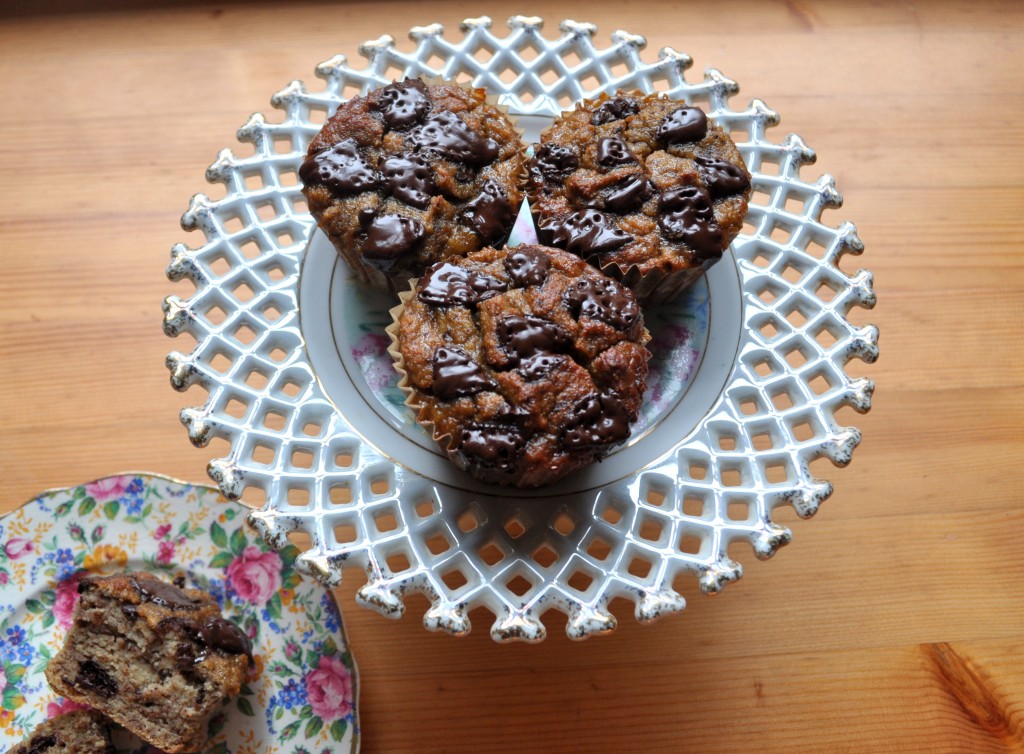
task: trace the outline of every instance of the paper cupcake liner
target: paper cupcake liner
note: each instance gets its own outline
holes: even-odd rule
[[[390,339],[390,344],[387,351],[399,376],[398,387],[405,396],[404,404],[410,409],[417,423],[427,431],[438,446],[459,469],[466,470],[460,455],[453,450],[455,439],[449,434],[440,434],[430,416],[426,405],[418,401],[416,391],[410,381],[403,354],[401,353],[399,341],[399,322],[401,315],[410,299],[415,295],[418,278],[406,280],[407,289],[399,293],[400,303],[389,310],[393,322],[385,330]]]
[[[392,274],[366,261],[354,248],[337,249],[348,265],[362,281],[379,290],[395,295],[404,291],[410,276],[407,269],[398,274]],[[468,84],[433,76],[419,76],[418,79],[428,86],[441,85],[455,86],[469,93],[483,92],[485,103],[501,112],[511,123],[518,138],[522,152],[526,149],[523,139],[524,131],[518,124],[518,119],[511,115],[508,106],[500,103],[498,97],[482,87],[474,87]],[[517,187],[525,197],[522,185]],[[518,207],[513,208],[518,212]],[[433,262],[428,262],[427,267]]]
[[[625,268],[614,262],[602,264],[595,258],[586,260],[606,275],[621,282],[633,291],[641,305],[656,305],[676,299],[689,287],[705,275],[706,267],[683,268],[667,271],[656,267],[644,273],[637,265],[630,265]],[[612,94],[601,93],[598,97],[576,103],[572,110],[566,110],[547,128],[542,131],[537,145],[541,144],[564,115],[577,109],[582,105],[590,103],[601,103],[618,96],[629,96],[644,101],[666,99],[662,94],[645,94],[638,90],[618,90]],[[541,242],[550,245],[550,236],[546,224],[534,202],[530,202],[534,221]],[[529,200],[529,174],[528,163],[524,163],[521,179],[522,190]],[[723,255],[728,248],[726,243]]]

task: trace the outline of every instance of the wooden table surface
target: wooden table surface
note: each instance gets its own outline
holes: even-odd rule
[[[492,2],[225,3],[220,5],[33,3],[18,0],[0,8],[0,174],[5,182],[0,210],[0,394],[5,428],[0,440],[4,511],[42,491],[122,470],[149,470],[203,483],[207,461],[225,448],[194,449],[177,419],[178,410],[202,399],[170,390],[165,353],[181,346],[161,334],[161,299],[188,291],[163,277],[172,243],[190,239],[177,224],[191,194],[206,190],[204,170],[252,111],[269,113],[269,95],[295,77],[314,83],[313,65],[385,32],[402,41],[409,26],[439,21],[454,31],[465,16],[491,15],[499,28],[513,12],[545,15],[549,34],[565,16],[596,22],[602,39],[619,27],[648,37],[648,56],[667,44],[692,54],[695,74],[712,65],[742,83],[741,102],[759,96],[784,116],[780,132],[797,131],[820,155],[815,170],[834,174],[847,203],[827,219],[855,221],[867,252],[844,266],[872,269],[880,305],[852,316],[881,329],[881,359],[872,367],[854,361],[849,369],[878,383],[871,414],[846,417],[865,437],[849,469],[822,468],[837,490],[812,521],[787,516],[795,541],[768,562],[747,561],[745,578],[712,600],[690,585],[687,610],[648,627],[635,624],[628,603],[612,603],[621,625],[611,637],[570,643],[556,618],[543,645],[492,644],[484,613],[467,639],[430,634],[419,623],[427,601],[413,597],[406,618],[393,623],[352,603],[362,575],[353,572],[339,591],[360,672],[362,737],[365,752],[423,751],[978,752],[1024,751],[1024,343],[1024,250],[1020,226],[1024,194],[1024,4],[1013,2],[727,2],[712,4],[594,0],[584,8],[559,0],[532,6]]]

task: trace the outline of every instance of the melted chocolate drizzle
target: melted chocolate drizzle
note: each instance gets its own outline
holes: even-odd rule
[[[175,626],[182,630],[189,639],[198,645],[199,651],[195,651],[190,647],[180,647],[176,659],[179,669],[186,671],[207,659],[211,649],[219,650],[228,654],[245,655],[249,660],[250,666],[254,665],[251,639],[235,624],[219,616],[211,616],[201,622],[184,618],[169,618],[161,621],[160,626]]]
[[[176,610],[195,610],[201,607],[201,601],[191,597],[179,588],[156,579],[147,579],[139,580],[131,577],[130,582],[144,601]]]
[[[614,250],[634,239],[619,229],[601,212],[591,209],[573,212],[560,224],[550,228],[552,243],[574,253],[584,256]]]
[[[579,166],[579,161],[576,155],[567,147],[550,142],[541,145],[536,148],[534,157],[530,160],[529,171],[535,180],[556,182],[565,178]]]
[[[535,248],[521,248],[510,253],[504,261],[504,267],[512,283],[517,287],[540,286],[546,281],[550,267],[550,257],[542,251]]]
[[[537,353],[521,362],[519,366],[516,370],[523,378],[526,382],[533,382],[543,377],[551,372],[557,366],[566,360],[568,356],[543,353]]]
[[[629,330],[641,315],[641,311],[632,292],[616,281],[609,279],[584,278],[575,282],[567,288],[563,296],[563,301],[573,315],[578,318],[582,316],[599,320],[621,331]]]
[[[306,158],[299,170],[299,177],[305,185],[321,184],[341,195],[349,195],[376,189],[380,184],[380,176],[366,160],[360,152],[358,143],[351,137]]]
[[[471,424],[462,430],[456,449],[463,453],[471,463],[479,468],[495,472],[500,476],[515,474],[518,469],[519,461],[525,446],[525,437],[523,431],[516,426],[493,424]]]
[[[442,400],[447,401],[492,389],[495,384],[487,375],[484,369],[463,349],[455,347],[440,347],[434,353],[432,363],[432,372],[433,376],[432,389],[433,394]]]
[[[582,449],[612,445],[624,441],[630,435],[629,418],[622,403],[613,396],[605,394],[593,394],[584,398],[573,407],[571,417],[562,435],[562,442],[568,449]]]
[[[721,256],[723,248],[723,236],[720,228],[715,221],[711,196],[701,186],[681,186],[664,192],[660,197],[658,222],[664,234],[670,239],[686,243],[700,257],[708,258]]]
[[[508,289],[507,284],[491,276],[466,270],[456,265],[446,262],[434,263],[419,280],[417,295],[420,300],[429,305],[445,307],[457,305],[471,307]]]
[[[431,107],[431,103],[427,95],[427,88],[422,82],[416,79],[410,79],[403,82],[396,82],[380,90],[381,105],[380,110],[383,119],[390,129],[397,130],[405,130],[421,121]]]
[[[489,164],[497,158],[499,153],[499,146],[494,140],[478,134],[454,113],[449,111],[434,112],[426,118],[422,125],[413,130],[409,137],[410,143],[422,150],[433,152],[451,160],[479,167]]]
[[[388,214],[375,217],[366,230],[366,237],[363,247],[365,257],[372,260],[392,260],[416,247],[423,239],[426,233],[424,225],[418,220],[393,214]]]
[[[651,184],[641,175],[632,175],[615,184],[605,200],[605,208],[609,211],[621,214],[625,214],[641,206],[652,193]]]
[[[430,201],[434,187],[429,162],[421,155],[407,152],[380,159],[379,166],[385,188],[396,198],[412,206],[422,209],[426,208]]]
[[[513,315],[502,318],[496,325],[496,336],[504,352],[508,355],[513,366],[518,365],[521,361],[539,353],[556,353],[565,350],[571,343],[570,335],[560,326],[549,320],[530,315]]]
[[[606,167],[612,167],[637,162],[637,158],[631,151],[628,145],[619,135],[603,138],[598,141],[596,152],[596,159],[599,165]]]
[[[699,141],[706,136],[708,125],[706,114],[700,108],[684,106],[673,111],[663,118],[657,130],[657,137],[667,144],[692,142]]]
[[[721,197],[744,192],[751,186],[750,177],[746,170],[727,161],[711,158],[696,156],[695,160],[701,177],[714,197]]]
[[[595,109],[591,116],[591,124],[596,126],[605,124],[616,120],[620,120],[633,115],[639,112],[639,106],[634,100],[622,97],[617,97],[607,100]]]
[[[515,218],[515,214],[506,194],[495,181],[488,179],[484,184],[480,194],[466,205],[463,211],[465,218],[486,244],[497,244],[507,235]]]

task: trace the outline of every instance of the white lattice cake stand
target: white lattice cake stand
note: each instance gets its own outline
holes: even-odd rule
[[[268,542],[278,547],[300,532],[312,542],[296,565],[332,585],[340,581],[344,567],[365,569],[357,601],[395,618],[404,612],[403,593],[418,589],[430,598],[425,626],[459,635],[470,631],[469,611],[483,605],[496,616],[490,632],[497,641],[544,639],[543,613],[554,608],[568,614],[567,633],[575,639],[609,631],[617,624],[607,605],[616,596],[633,600],[638,621],[649,621],[685,607],[672,582],[682,573],[694,575],[705,593],[717,592],[743,572],[727,552],[732,542],[748,542],[757,558],[767,558],[790,540],[791,530],[773,521],[774,510],[791,505],[803,518],[812,515],[833,488],[811,474],[810,463],[824,456],[843,467],[861,438],[857,428],[840,426],[834,415],[844,405],[867,412],[874,384],[844,374],[849,359],[876,360],[877,328],[852,326],[845,317],[853,306],[874,306],[870,272],[847,275],[836,266],[841,255],[863,251],[853,225],[823,225],[822,210],[842,204],[830,175],[809,183],[800,174],[816,155],[794,134],[774,143],[767,134],[779,117],[757,99],[740,111],[729,106],[738,86],[713,68],[694,83],[683,78],[691,58],[666,47],[652,63],[641,59],[645,38],[618,31],[599,49],[592,24],[564,21],[557,39],[544,38],[538,18],[512,17],[506,37],[494,34],[489,18],[467,19],[453,42],[438,24],[411,29],[415,50],[402,53],[387,36],[360,46],[366,65],[357,69],[339,55],[315,69],[327,85],[315,92],[294,81],[271,99],[285,117],[273,124],[257,113],[237,133],[252,153],[243,157],[225,149],[207,171],[208,180],[225,186],[223,198],[194,197],[181,225],[205,236],[199,247],[174,246],[168,276],[195,282],[194,296],[165,300],[165,332],[191,334],[198,342],[192,353],[170,353],[167,361],[176,390],[200,384],[210,395],[204,406],[181,411],[192,442],[201,447],[216,437],[230,441],[230,455],[210,461],[209,472],[228,498],[263,502],[249,520]],[[744,232],[687,300],[646,317],[663,323],[665,352],[676,355],[652,370],[654,406],[632,441],[596,467],[546,490],[511,492],[480,485],[449,465],[397,404],[380,354],[388,302],[357,289],[307,213],[296,174],[309,141],[340,101],[396,78],[423,75],[473,82],[499,95],[531,138],[571,101],[622,88],[655,91],[700,105],[735,138],[753,176],[754,192]]]

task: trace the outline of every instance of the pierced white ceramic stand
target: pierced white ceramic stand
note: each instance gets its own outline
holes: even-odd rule
[[[620,595],[634,601],[637,620],[648,621],[685,607],[672,583],[681,572],[692,573],[708,594],[739,578],[743,568],[726,553],[732,542],[746,541],[764,559],[790,540],[791,531],[771,520],[775,508],[791,504],[802,517],[811,516],[833,488],[810,473],[810,462],[825,456],[843,467],[861,438],[857,428],[839,426],[834,413],[844,405],[867,412],[874,383],[846,376],[843,366],[854,357],[871,363],[877,356],[877,328],[852,326],[845,317],[853,306],[874,306],[870,272],[847,275],[836,266],[841,255],[863,251],[852,224],[831,227],[821,222],[822,210],[842,204],[831,175],[807,183],[799,173],[816,155],[794,134],[774,144],[766,133],[780,118],[757,99],[741,111],[728,105],[739,86],[711,68],[699,83],[684,80],[690,57],[665,47],[654,63],[641,60],[645,38],[617,30],[606,48],[594,46],[595,26],[566,20],[557,39],[544,38],[539,18],[512,17],[508,36],[496,36],[488,18],[464,20],[458,41],[447,40],[439,24],[411,29],[415,50],[402,53],[387,35],[359,47],[367,63],[357,70],[341,55],[316,67],[324,90],[311,92],[296,80],[271,98],[285,120],[273,124],[257,113],[238,131],[239,140],[254,146],[250,157],[223,150],[206,175],[227,190],[219,200],[197,194],[181,221],[185,230],[200,230],[206,241],[196,248],[175,245],[167,276],[196,283],[194,296],[166,299],[164,329],[171,336],[186,332],[199,341],[192,353],[170,353],[167,361],[176,390],[199,384],[210,393],[204,406],[181,411],[192,442],[201,447],[217,436],[231,442],[230,455],[211,461],[208,471],[228,498],[259,493],[267,502],[249,520],[269,543],[282,546],[291,532],[305,532],[313,543],[296,564],[329,584],[340,582],[343,566],[366,570],[358,601],[391,617],[401,616],[405,591],[422,590],[433,603],[423,619],[428,628],[462,635],[470,630],[468,612],[481,604],[497,616],[490,633],[498,641],[544,639],[541,615],[553,607],[568,614],[567,634],[580,639],[616,627],[607,602]],[[622,88],[656,92],[702,106],[737,142],[754,178],[748,225],[708,278],[714,314],[707,352],[692,385],[653,430],[590,471],[538,493],[511,492],[476,484],[387,420],[355,388],[358,380],[332,352],[328,312],[347,287],[333,254],[321,251],[295,175],[309,141],[340,101],[398,78],[423,74],[487,86],[517,116],[530,139],[571,101]]]

